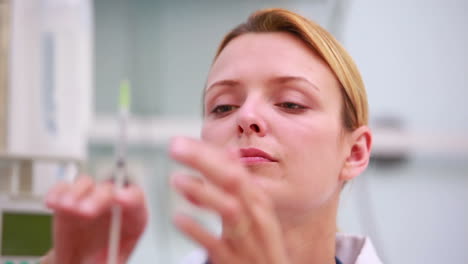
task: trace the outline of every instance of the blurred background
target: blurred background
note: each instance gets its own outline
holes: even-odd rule
[[[42,198],[49,187],[59,180],[71,180],[78,171],[85,171],[99,178],[108,177],[115,162],[114,148],[118,133],[119,85],[122,80],[129,80],[132,88],[131,114],[128,121],[129,163],[132,174],[146,191],[151,209],[151,222],[129,263],[177,263],[196,247],[171,226],[171,216],[175,210],[183,210],[195,216],[215,232],[220,230],[216,217],[190,207],[168,188],[168,174],[177,166],[166,156],[166,146],[170,136],[183,135],[197,137],[201,126],[201,104],[204,82],[217,46],[225,33],[244,20],[256,9],[270,7],[288,8],[316,21],[333,33],[349,51],[361,70],[368,92],[375,142],[370,168],[344,189],[339,216],[339,229],[344,232],[363,234],[371,237],[384,263],[464,263],[468,257],[468,113],[466,105],[468,94],[468,2],[463,0],[400,0],[386,1],[364,0],[131,0],[0,0],[0,263],[37,263],[37,257],[50,248],[50,213],[42,204]]]

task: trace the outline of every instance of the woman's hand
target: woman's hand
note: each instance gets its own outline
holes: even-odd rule
[[[174,159],[198,171],[203,174],[204,180],[181,173],[175,173],[172,178],[172,183],[178,191],[196,206],[213,210],[221,216],[223,228],[222,236],[218,238],[203,228],[192,219],[181,215],[175,216],[175,224],[186,234],[206,249],[212,263],[221,264],[250,263],[263,264],[283,264],[288,263],[286,250],[283,242],[280,225],[274,212],[272,204],[269,198],[253,180],[247,169],[242,165],[238,158],[203,142],[184,138],[178,138],[173,141],[170,149],[171,155]]]
[[[95,183],[89,176],[81,176],[73,183],[59,182],[48,193],[46,197],[46,205],[54,211],[53,237],[54,245],[53,251],[49,255],[55,264],[65,263],[70,264],[87,264],[106,263],[109,238],[111,207],[116,204],[120,205],[122,209],[122,219],[119,254],[119,263],[125,263],[136,244],[146,225],[148,216],[145,200],[142,190],[135,185],[130,185],[115,192],[111,182]]]

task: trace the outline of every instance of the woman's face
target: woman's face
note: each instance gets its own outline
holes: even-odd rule
[[[328,66],[300,40],[287,33],[248,33],[235,38],[224,49],[214,63],[208,77],[204,104],[205,118],[202,133],[202,140],[239,152],[242,161],[252,174],[255,184],[264,189],[272,199],[279,213],[310,213],[332,201],[341,188],[340,175],[349,149],[344,142],[341,114],[341,96],[338,82]]]

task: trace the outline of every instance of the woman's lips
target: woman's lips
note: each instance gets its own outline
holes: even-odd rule
[[[278,161],[269,154],[259,149],[255,148],[242,148],[239,150],[240,154],[240,160],[245,164],[249,165],[263,163],[277,162]]]

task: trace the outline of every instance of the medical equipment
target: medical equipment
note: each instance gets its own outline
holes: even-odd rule
[[[127,149],[126,140],[127,135],[126,132],[126,124],[128,117],[130,105],[130,86],[128,81],[123,81],[120,88],[119,105],[119,136],[116,143],[116,160],[114,176],[114,184],[116,190],[123,187],[128,174],[126,162],[126,147]],[[113,205],[112,211],[108,253],[108,264],[118,264],[118,253],[120,236],[121,220],[122,216],[121,207],[117,205]]]
[[[39,259],[52,247],[52,212],[43,205],[42,197],[33,191],[36,184],[32,175],[33,167],[38,163],[56,166],[62,171],[64,175],[75,175],[79,169],[81,162],[70,158],[28,156],[10,155],[0,154],[0,264],[27,264],[38,263]]]
[[[74,178],[87,156],[87,143],[89,124],[91,117],[92,70],[93,20],[92,1],[32,0],[24,1],[0,0],[0,264],[36,264],[41,256],[51,248],[51,213],[43,204],[43,197],[47,191],[56,181]]]

